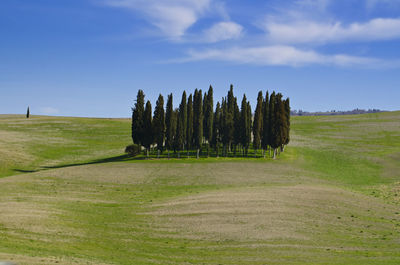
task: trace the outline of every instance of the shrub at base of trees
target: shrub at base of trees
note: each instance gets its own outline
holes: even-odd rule
[[[217,103],[214,111],[213,89],[211,85],[203,97],[202,90],[196,89],[193,95],[191,94],[187,97],[186,91],[183,92],[179,108],[173,109],[173,94],[168,95],[165,111],[163,95],[159,95],[153,116],[150,100],[145,104],[145,96],[142,90],[138,91],[136,103],[132,109],[132,139],[135,146],[145,147],[148,158],[152,147],[157,149],[157,158],[166,149],[170,159],[170,150],[174,153],[176,157],[180,157],[182,151],[186,150],[188,158],[193,151],[198,159],[205,151],[207,158],[212,152],[218,158],[222,147],[222,155],[227,156],[232,153],[235,157],[238,151],[243,156],[247,156],[251,147],[254,151],[254,157],[257,157],[258,150],[262,149],[263,157],[268,149],[274,159],[277,154],[283,152],[285,146],[290,142],[290,105],[289,98],[283,100],[283,95],[274,91],[269,95],[267,91],[264,98],[262,90],[258,93],[257,104],[253,115],[250,103],[244,93],[239,109],[238,101],[233,92],[232,84],[226,97],[222,98],[221,102]]]
[[[128,155],[133,157],[139,155],[141,152],[141,146],[134,144],[130,144],[132,145],[128,145],[125,149],[125,153],[128,154]]]

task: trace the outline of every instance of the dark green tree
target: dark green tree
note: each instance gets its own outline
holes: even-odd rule
[[[193,97],[191,93],[188,99],[187,110],[187,123],[186,142],[186,146],[188,154],[189,157],[189,150],[192,148],[193,144],[193,118],[194,113],[193,112]]]
[[[156,103],[155,112],[154,110],[153,127],[155,141],[157,145],[157,149],[160,154],[160,152],[162,153],[163,151],[165,135],[165,118],[164,103],[164,99],[162,95],[160,94]]]
[[[154,141],[153,133],[152,120],[152,107],[150,101],[147,101],[144,112],[144,121],[143,119],[144,127],[144,131],[143,144],[146,149],[147,157],[149,157],[149,154],[150,148]]]
[[[261,145],[262,132],[263,112],[263,94],[261,90],[258,94],[257,101],[257,105],[255,111],[253,125],[253,147],[256,155],[257,149],[259,149]]]
[[[276,116],[276,128],[277,140],[276,138],[277,143],[276,144],[280,147],[282,152],[286,139],[287,129],[286,113],[285,108],[285,104],[281,97],[283,97],[281,93],[278,93],[276,97],[276,104],[275,108]]]
[[[222,137],[222,141],[224,149],[224,155],[227,156],[228,151],[232,142],[234,131],[234,122],[233,115],[230,111],[229,113],[228,107],[227,100],[223,98],[222,105],[222,120],[221,124],[222,124],[221,128],[222,132],[221,131]]]
[[[213,99],[213,89],[211,84],[204,100],[205,104],[204,115],[204,127],[205,127],[204,131],[204,135],[207,142],[207,156],[209,156],[209,150],[210,142],[212,141],[213,127],[213,121],[214,117],[213,104],[214,106]]]
[[[265,153],[268,148],[269,144],[269,132],[270,128],[269,123],[270,116],[269,115],[269,94],[267,90],[266,95],[266,96],[263,102],[262,115],[263,115],[262,120],[262,128],[261,145],[263,149],[264,157],[265,159]]]
[[[244,93],[241,105],[240,117],[240,121],[241,127],[240,125],[241,135],[241,143],[243,150],[243,156],[246,152],[247,155],[247,152],[249,145],[251,137],[251,131],[249,131],[249,121],[250,121],[248,116],[249,114],[248,107],[249,105],[247,101],[246,95]]]
[[[26,116],[26,118],[29,118],[30,116],[30,110],[28,105]]]
[[[277,98],[275,92],[274,90],[270,97],[269,108],[269,129],[269,145],[273,151],[273,157],[275,160],[277,152],[277,148],[280,147],[280,138],[279,140],[280,135],[280,131],[278,118],[277,103]]]
[[[285,108],[286,123],[285,134],[285,138],[284,145],[288,145],[290,141],[290,111],[291,113],[290,105],[290,101],[288,97],[284,102]],[[284,147],[283,150],[281,151],[284,151]]]
[[[166,143],[166,147],[168,151],[168,158],[169,156],[169,151],[173,149],[174,139],[176,128],[173,126],[176,124],[174,115],[173,104],[173,97],[172,92],[168,97],[167,101],[166,110],[165,122],[166,124],[166,137],[165,141]]]
[[[235,99],[233,89],[233,85],[231,83],[230,87],[230,90],[228,91],[227,100],[227,107],[229,112],[233,115],[234,109],[234,103]]]
[[[202,100],[203,94],[202,96],[202,92],[203,91],[195,89],[194,100],[194,104],[193,108],[194,112],[194,121],[193,125],[194,133],[193,131],[194,141],[194,147],[197,148],[197,158],[199,158],[199,153],[202,146],[203,132],[203,112],[202,108],[203,108]]]
[[[219,155],[219,147],[220,139],[220,134],[221,128],[220,130],[221,124],[221,109],[219,101],[216,106],[216,107],[213,119],[213,131],[212,136],[211,145],[214,149],[218,158]]]
[[[187,107],[186,96],[186,92],[184,91],[183,93],[181,102],[178,110],[177,125],[176,136],[174,140],[175,144],[175,148],[178,152],[178,157],[180,157],[180,151],[184,149],[185,139],[186,141],[187,121]]]
[[[139,90],[137,94],[136,104],[135,102],[134,108],[132,108],[132,137],[133,143],[138,145],[141,146],[143,142],[144,132],[144,100],[145,96],[143,90]]]
[[[251,106],[249,101],[247,101],[247,130],[246,135],[248,136],[247,141],[246,156],[248,153],[248,149],[250,145],[251,141],[252,129],[252,113]]]
[[[239,107],[237,103],[237,97],[234,97],[233,110],[233,137],[232,142],[234,154],[236,157],[236,152],[241,143],[242,134],[241,133],[241,124],[240,111]]]

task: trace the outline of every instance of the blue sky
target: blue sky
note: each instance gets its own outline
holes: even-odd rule
[[[128,117],[138,89],[144,89],[146,96],[154,104],[158,94],[174,93],[177,104],[183,89],[191,93],[195,88],[206,89],[212,83],[216,100],[220,100],[232,83],[239,98],[245,93],[254,105],[259,90],[276,90],[291,98],[292,108],[310,111],[325,110],[349,110],[355,108],[376,108],[388,110],[400,110],[400,0],[296,0],[290,1],[266,0],[262,1],[214,0],[1,0],[0,8],[0,113],[24,113],[29,105],[33,114],[106,117]]]

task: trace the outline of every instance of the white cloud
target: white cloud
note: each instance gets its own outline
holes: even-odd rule
[[[395,5],[400,5],[400,0],[367,0],[366,3],[366,5],[367,9],[371,10],[380,5],[384,5],[390,7],[397,6]]]
[[[243,27],[240,25],[236,23],[232,22],[220,22],[215,24],[210,28],[204,31],[204,36],[205,42],[209,42],[211,43],[226,40],[233,39],[237,39],[241,37],[243,32]]]
[[[400,38],[400,18],[376,18],[364,23],[354,23],[344,27],[340,22],[332,23],[324,23],[313,21],[297,21],[286,23],[275,22],[268,19],[263,28],[268,32],[270,41],[281,44],[308,43],[312,44],[319,43],[339,42],[348,41],[370,41],[387,40]]]
[[[303,50],[289,46],[261,46],[259,47],[252,47],[246,48],[240,47],[236,47],[228,49],[211,49],[200,51],[195,51],[193,50],[188,52],[188,57],[178,61],[181,62],[185,62],[207,60],[227,61],[244,64],[264,65],[275,66],[301,66],[315,64],[325,65],[346,66],[375,67],[383,67],[385,63],[378,59],[365,57],[360,57],[340,54],[334,55],[324,55],[311,50]]]
[[[40,114],[47,115],[51,115],[58,114],[59,112],[59,110],[55,108],[51,107],[42,107],[39,109],[40,113]]]
[[[178,39],[184,35],[185,31],[195,23],[199,18],[210,6],[211,0],[106,0],[103,2],[107,5],[115,7],[126,8],[142,13],[148,21],[159,29],[163,35],[174,39]]]

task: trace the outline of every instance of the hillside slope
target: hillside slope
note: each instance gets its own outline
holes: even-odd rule
[[[28,121],[21,116],[0,116],[0,158],[2,179],[0,177],[0,260],[11,260],[20,264],[148,264],[400,264],[400,184],[400,111],[375,114],[328,117],[294,117],[292,121],[291,143],[278,159],[230,158],[141,160],[127,159],[122,153],[124,146],[130,143],[130,120],[117,120],[47,117],[35,117]]]

